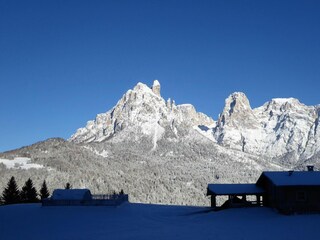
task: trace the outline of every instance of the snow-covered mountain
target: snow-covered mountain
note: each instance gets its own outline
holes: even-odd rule
[[[151,88],[144,84],[140,83],[126,93],[110,111],[96,115],[96,119],[88,122],[86,127],[79,129],[69,140],[78,143],[100,142],[113,137],[122,130],[134,132],[137,139],[142,135],[152,136],[153,148],[155,148],[158,140],[162,138],[165,132],[173,138],[178,138],[185,133],[186,128],[194,128],[213,141],[225,147],[261,156],[282,159],[290,155],[290,160],[293,164],[302,159],[308,159],[320,150],[320,137],[319,124],[320,106],[307,106],[292,98],[276,98],[255,109],[251,108],[249,101],[244,93],[238,92],[233,93],[226,99],[224,108],[216,122],[211,118],[202,113],[198,113],[191,104],[176,105],[170,98],[166,101],[160,96],[160,84],[156,79]]]
[[[4,186],[13,174],[20,185],[30,176],[38,186],[45,179],[52,188],[63,187],[66,182],[70,182],[74,187],[88,187],[95,193],[103,193],[123,190],[130,195],[130,199],[135,202],[199,205],[209,205],[209,200],[205,197],[206,187],[209,182],[255,182],[262,170],[304,169],[306,165],[313,164],[316,169],[320,169],[320,135],[319,122],[320,106],[307,106],[292,98],[286,99],[274,99],[260,107],[253,109],[244,93],[233,93],[226,100],[225,106],[217,121],[198,111],[190,104],[177,105],[173,100],[161,98],[161,85],[156,79],[151,87],[139,82],[132,90],[127,91],[113,108],[105,113],[100,113],[84,127],[77,130],[68,141],[61,139],[51,139],[18,149],[0,154],[0,187]],[[9,162],[22,157],[28,160],[28,169]],[[12,164],[16,167],[9,168]],[[42,166],[37,168],[30,166]]]
[[[138,83],[132,90],[128,90],[112,109],[105,113],[98,114],[95,120],[88,121],[86,127],[78,129],[76,133],[69,140],[78,143],[101,142],[112,137],[121,131],[134,132],[137,138],[142,135],[152,136],[153,148],[155,148],[158,141],[164,134],[167,130],[167,135],[177,138],[184,132],[177,129],[182,128],[191,128],[198,125],[211,125],[215,122],[211,118],[202,113],[198,113],[191,104],[176,105],[174,100],[169,99],[166,101],[160,96],[160,84],[156,79],[151,88],[142,83]]]
[[[238,149],[238,150],[264,156],[280,159],[287,158],[292,163],[309,158],[320,151],[319,106],[307,106],[299,102],[299,100],[292,98],[279,98],[273,99],[262,106],[254,109],[251,108],[249,101],[244,93],[234,93],[226,99],[225,107],[217,122],[217,125],[211,128],[215,141],[220,144],[228,148]]]

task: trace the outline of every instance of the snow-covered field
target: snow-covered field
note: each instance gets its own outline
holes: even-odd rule
[[[32,163],[30,158],[22,157],[17,157],[12,160],[6,159],[0,159],[0,165],[1,163],[3,164],[9,169],[28,169],[35,168],[40,169],[38,168],[43,168],[44,166],[38,164]]]
[[[96,240],[103,239],[150,239],[154,240],[161,239],[212,239],[216,240],[225,239],[296,239],[318,239],[318,226],[320,222],[320,214],[306,215],[295,215],[289,216],[281,215],[270,209],[266,208],[231,209],[212,213],[209,208],[201,207],[169,206],[127,203],[117,207],[43,207],[39,204],[28,204],[0,206],[0,239],[6,240],[15,239],[78,239],[92,239]]]

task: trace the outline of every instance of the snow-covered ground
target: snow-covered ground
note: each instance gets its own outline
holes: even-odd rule
[[[22,157],[17,157],[12,160],[6,159],[0,159],[0,163],[4,164],[8,169],[25,169],[36,168],[38,169],[41,168],[45,167],[39,164],[31,163],[30,164],[31,160],[30,158]]]
[[[209,208],[201,207],[170,206],[127,203],[117,207],[43,207],[39,204],[28,204],[0,206],[0,239],[8,240],[13,239],[78,239],[92,239],[96,240],[103,239],[150,239],[154,240],[161,239],[213,239],[217,240],[226,239],[305,239],[318,239],[318,226],[320,222],[320,214],[306,215],[293,215],[289,216],[281,215],[273,210],[264,208],[231,209],[212,213]]]

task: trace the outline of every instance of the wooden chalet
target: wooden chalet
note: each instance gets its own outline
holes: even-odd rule
[[[320,171],[313,171],[313,166],[308,166],[308,171],[271,171],[263,172],[255,184],[209,184],[207,190],[207,195],[211,197],[211,207],[218,209],[233,207],[264,206],[278,209],[280,212],[289,214],[293,213],[320,212]],[[216,196],[228,196],[228,200],[221,206],[217,206]],[[253,196],[248,199],[249,195]]]
[[[280,211],[284,213],[303,212],[320,212],[320,172],[318,171],[308,170],[310,171],[300,171],[278,172],[263,172],[257,181],[256,185],[266,190],[266,192],[263,197],[263,204],[264,206],[276,208]]]

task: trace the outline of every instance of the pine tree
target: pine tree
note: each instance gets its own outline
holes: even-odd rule
[[[33,203],[38,202],[38,200],[37,195],[38,195],[36,190],[31,179],[29,178],[25,183],[25,184],[22,188],[20,196],[21,197],[21,201],[27,203]]]
[[[71,189],[72,187],[70,183],[68,181],[65,186],[65,189]]]
[[[44,179],[42,186],[40,190],[40,195],[41,199],[48,198],[50,194],[49,193],[46,183],[46,182]]]
[[[17,185],[14,177],[12,176],[2,194],[2,200],[4,204],[12,204],[19,203],[20,201],[20,192]]]

